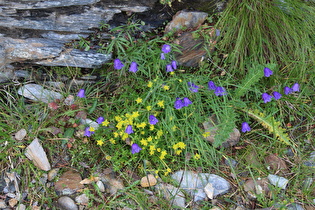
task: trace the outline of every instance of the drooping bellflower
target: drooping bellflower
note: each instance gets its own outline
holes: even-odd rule
[[[135,73],[138,71],[137,63],[135,62],[131,62],[130,66],[129,71]]]
[[[192,92],[198,92],[199,86],[198,86],[193,83],[189,82],[187,83],[189,87],[189,90]]]
[[[94,131],[90,131],[90,127],[86,127],[85,129],[84,136],[90,137],[91,135],[95,133]]]
[[[167,64],[166,67],[166,72],[173,72],[173,69],[171,64]]]
[[[289,94],[293,92],[293,90],[289,87],[285,86],[287,87],[284,87],[284,94],[288,95]]]
[[[171,50],[171,46],[167,44],[164,44],[162,47],[162,52],[166,54],[170,52]]]
[[[122,69],[124,65],[120,60],[120,58],[119,60],[118,58],[114,60],[114,69],[118,70]]]
[[[242,125],[242,131],[243,133],[251,131],[251,129],[248,123],[247,122],[243,122]]]
[[[85,98],[85,90],[84,89],[80,89],[77,95],[77,96],[81,98]]]
[[[262,98],[264,102],[265,103],[270,102],[272,98],[272,96],[266,93],[264,93],[262,94]]]
[[[101,123],[105,120],[102,116],[100,117],[95,121],[99,124],[103,124]]]
[[[264,76],[266,77],[270,77],[273,73],[274,72],[270,69],[266,67],[264,69]]]
[[[175,70],[177,69],[177,63],[174,59],[171,63],[172,68]]]
[[[165,54],[163,53],[160,54],[160,59],[163,60],[165,60]]]
[[[300,90],[300,85],[298,83],[294,83],[296,84],[293,84],[292,89],[293,92],[299,92]]]
[[[134,133],[134,132],[131,125],[128,125],[125,131],[125,133],[129,134]]]
[[[174,108],[176,109],[180,109],[184,107],[184,105],[183,101],[179,98],[177,98],[174,104]]]
[[[139,153],[142,149],[138,144],[134,143],[133,143],[131,147],[131,150],[132,154]]]
[[[209,91],[210,90],[215,90],[216,88],[216,86],[214,82],[213,81],[209,81],[208,84]]]
[[[227,95],[227,93],[224,87],[217,86],[219,87],[216,87],[214,92],[216,96],[220,96]]]
[[[275,91],[272,93],[274,98],[277,100],[281,98],[282,96],[279,92]]]
[[[150,115],[149,118],[149,122],[151,125],[155,125],[158,121],[159,122],[157,118],[153,115]]]
[[[185,107],[191,104],[193,103],[190,101],[191,100],[186,97],[184,97],[182,101],[182,102]]]

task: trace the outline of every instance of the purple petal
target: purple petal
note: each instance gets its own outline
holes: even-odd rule
[[[243,133],[248,132],[251,130],[251,129],[248,123],[247,122],[243,122],[242,125],[242,131]]]
[[[142,149],[138,144],[134,143],[133,143],[131,147],[131,150],[132,154],[139,153]]]
[[[85,90],[84,89],[80,89],[77,95],[77,96],[81,98],[85,98]]]

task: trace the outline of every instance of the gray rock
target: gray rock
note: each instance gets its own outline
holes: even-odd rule
[[[180,188],[185,190],[186,191],[192,196],[194,201],[199,201],[204,200],[207,196],[204,190],[208,183],[210,183],[213,189],[212,197],[215,198],[216,196],[224,194],[228,192],[230,188],[230,185],[228,181],[227,181],[223,178],[219,176],[214,174],[204,173],[195,173],[191,171],[181,171],[183,170],[175,172],[176,173],[172,174],[172,178],[179,183]]]
[[[17,210],[25,210],[26,208],[27,207],[23,204],[19,204],[16,209]]]
[[[75,203],[70,197],[66,196],[63,196],[59,198],[57,202],[59,205],[61,209],[66,210],[78,210],[78,206]]]
[[[105,192],[105,187],[102,181],[100,180],[96,182],[97,187],[99,188],[100,192]]]
[[[269,174],[267,178],[268,178],[269,182],[273,185],[282,189],[286,189],[287,183],[288,185],[289,180],[283,177],[282,177],[275,175]]]
[[[15,77],[20,78],[22,78],[29,79],[31,75],[29,71],[23,70],[15,70],[14,73]]]
[[[18,94],[35,101],[40,101],[45,103],[49,103],[57,99],[62,99],[63,97],[60,93],[46,89],[44,89],[41,85],[35,84],[26,84],[18,89]]]
[[[155,186],[156,189],[162,193],[163,197],[170,201],[173,207],[174,206],[182,208],[184,208],[186,207],[185,202],[185,195],[181,192],[179,188],[169,184],[160,183]]]
[[[46,154],[43,148],[39,142],[38,138],[35,138],[27,148],[26,146],[26,150],[25,153],[26,157],[33,161],[34,165],[38,167],[40,169],[45,171],[49,171],[51,168],[51,166],[49,162]]]
[[[0,83],[2,83],[12,80],[14,78],[14,74],[12,70],[11,72],[11,70],[6,68],[5,70],[4,68],[4,72],[0,72]]]
[[[75,198],[75,201],[79,204],[87,205],[89,201],[89,199],[87,195],[86,194],[82,194],[80,195]]]
[[[24,139],[27,134],[27,131],[23,128],[24,129],[20,129],[17,133],[16,131],[14,138],[15,137],[16,140],[20,141]]]
[[[299,204],[293,203],[287,206],[287,210],[306,210]]]

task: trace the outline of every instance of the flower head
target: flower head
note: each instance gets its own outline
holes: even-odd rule
[[[287,95],[293,92],[293,90],[289,87],[285,86],[287,87],[284,87],[284,93]]]
[[[138,144],[134,143],[133,143],[131,147],[131,150],[132,154],[139,153],[142,149]]]
[[[104,142],[101,138],[101,140],[97,140],[97,145],[101,146],[105,143]]]
[[[85,90],[84,89],[80,89],[77,95],[77,96],[81,98],[85,98]]]
[[[118,58],[114,60],[114,69],[118,70],[122,69],[124,65],[120,60],[120,58],[119,60]]]
[[[189,87],[190,92],[191,91],[194,92],[198,92],[199,86],[198,86],[193,83],[189,82],[187,83]]]
[[[264,69],[264,76],[266,77],[270,77],[273,73],[274,72],[270,69],[266,67]]]
[[[150,115],[149,118],[149,122],[151,125],[155,125],[158,121],[159,122],[157,118],[153,115]]]
[[[138,71],[137,63],[135,62],[131,62],[130,66],[129,71],[135,73]]]
[[[90,137],[93,133],[94,135],[94,131],[92,131],[91,132],[90,127],[86,127],[85,129],[84,136]]]
[[[279,92],[275,91],[272,93],[274,98],[277,100],[281,98],[282,96]]]
[[[210,90],[215,90],[216,88],[216,86],[214,82],[213,81],[209,81],[208,84],[209,91]]]
[[[165,60],[165,54],[163,53],[160,54],[160,59],[163,60]]]
[[[292,91],[295,92],[299,92],[300,90],[299,91],[300,85],[297,83],[295,83],[292,87]]]
[[[180,109],[184,107],[184,105],[183,101],[179,98],[177,98],[174,104],[174,108],[176,109]]]
[[[170,52],[171,50],[171,46],[167,44],[164,44],[162,47],[162,52],[166,54]]]
[[[193,103],[190,101],[191,100],[186,97],[184,97],[182,101],[184,106],[186,107],[187,106],[191,104]]]
[[[99,124],[103,124],[101,123],[105,120],[104,119],[102,116],[100,117],[95,121]]]
[[[262,98],[264,102],[265,103],[270,102],[272,98],[272,96],[266,93],[264,93],[262,94]]]
[[[227,93],[224,87],[217,86],[219,87],[216,87],[214,92],[216,96],[220,96],[227,95]]]
[[[125,133],[129,134],[134,133],[134,132],[131,125],[128,125],[125,131]]]
[[[242,125],[242,131],[243,133],[248,132],[251,130],[251,129],[248,123],[247,122],[243,122]]]
[[[177,69],[177,63],[174,59],[171,63],[172,68],[175,70]]]
[[[166,72],[173,72],[174,71],[171,64],[167,64],[166,67]]]

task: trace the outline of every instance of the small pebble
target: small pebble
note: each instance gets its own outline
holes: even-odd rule
[[[157,184],[157,181],[154,175],[150,174],[146,175],[148,176],[142,177],[141,182],[141,186],[144,187],[148,187],[153,186]]]
[[[96,182],[97,187],[99,188],[100,192],[105,192],[105,187],[102,181],[100,180]]]
[[[87,195],[86,194],[82,194],[78,196],[75,198],[75,201],[80,204],[87,205],[89,201],[89,199]]]
[[[63,196],[58,199],[58,203],[61,209],[66,210],[78,210],[78,206],[75,203],[70,197],[66,196]]]
[[[26,208],[27,207],[23,204],[19,204],[17,208],[15,209],[18,210],[25,210]]]
[[[286,187],[288,183],[289,180],[283,177],[282,177],[275,175],[269,174],[268,177],[267,177],[271,184],[277,187],[284,189],[286,189]]]
[[[19,141],[23,140],[27,134],[27,132],[24,128],[15,133],[15,139]]]

